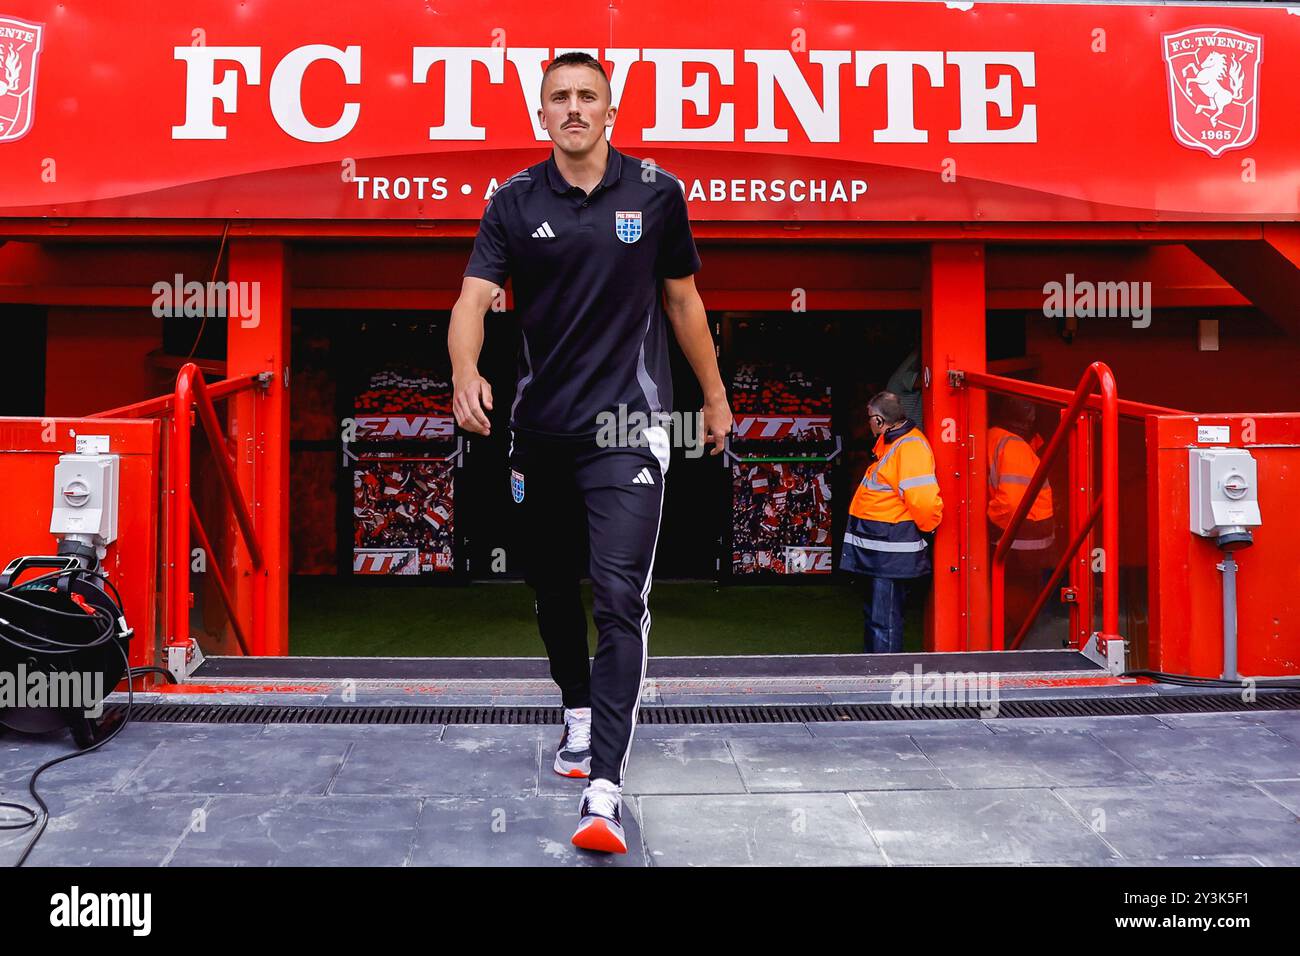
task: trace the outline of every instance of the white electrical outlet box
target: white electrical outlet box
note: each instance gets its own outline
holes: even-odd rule
[[[1249,451],[1242,449],[1189,449],[1190,510],[1190,530],[1200,536],[1217,537],[1229,530],[1259,526],[1262,522],[1257,496],[1257,480],[1256,463]]]
[[[111,454],[63,454],[55,467],[54,500],[50,529],[51,533],[60,536],[79,535],[93,537],[99,544],[106,545],[116,540],[118,527],[119,456]]]

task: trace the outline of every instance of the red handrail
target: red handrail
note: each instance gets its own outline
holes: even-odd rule
[[[1098,639],[1098,651],[1104,656],[1108,640],[1119,640],[1118,579],[1119,564],[1118,555],[1118,433],[1119,403],[1114,375],[1103,362],[1094,362],[1088,367],[1047,446],[1019,504],[1001,537],[993,557],[991,605],[993,645],[995,650],[1005,649],[1005,564],[1012,544],[1047,478],[1047,473],[1064,446],[1066,435],[1077,426],[1076,416],[1083,407],[1097,401],[1100,407],[1102,428],[1102,491],[1099,499],[1102,513],[1102,604],[1102,627]],[[1017,387],[1030,384],[1005,379],[992,383],[1011,394],[1030,394],[1031,390]],[[996,377],[970,374],[966,379],[977,385],[976,378],[987,379]],[[1080,534],[1075,536],[1081,545],[1087,534]],[[1032,386],[1033,392],[1045,387]],[[1095,383],[1098,394],[1091,392]],[[1041,599],[1034,613],[1041,607]]]
[[[261,612],[265,594],[262,553],[248,508],[240,489],[202,372],[195,363],[186,363],[179,371],[173,398],[171,466],[171,493],[169,497],[170,536],[167,563],[169,573],[171,625],[167,643],[186,642],[189,637],[189,560],[191,519],[199,528],[201,541],[207,540],[192,504],[190,489],[191,420],[187,412],[192,403],[211,447],[221,481],[253,564],[254,576],[252,621],[254,646],[260,647],[265,623]],[[207,567],[217,575],[219,592],[226,606],[242,650],[248,652],[226,584],[215,561],[210,560]],[[227,395],[241,389],[233,387],[222,390]],[[249,376],[244,388],[250,387],[256,376]]]
[[[214,563],[209,563],[209,569],[213,572],[221,600],[226,609],[231,626],[242,653],[246,656],[251,656],[243,628],[240,624],[229,589],[219,567]],[[191,499],[189,503],[190,520],[201,547],[207,555],[212,556],[214,552],[206,533],[200,522],[197,511]]]
[[[965,385],[983,388],[989,391],[1019,396],[1051,404],[1068,405],[1077,394],[1065,389],[1028,382],[987,373],[961,371],[957,374]],[[1117,398],[1118,413],[1122,417],[1143,422],[1149,415],[1186,415],[1186,411],[1167,407]],[[1089,392],[1085,404],[1092,410],[1102,410],[1102,397]],[[1085,372],[1084,379],[1088,378],[1090,372]]]
[[[174,390],[173,393],[144,401],[89,415],[88,418],[142,418],[161,417],[169,414],[175,400]],[[208,397],[214,402],[228,397],[232,394],[248,389],[260,382],[263,373],[252,373],[206,386]]]
[[[1108,401],[1105,394],[1094,394],[1090,388],[1078,406],[1079,389],[1074,392],[984,372],[965,372],[954,369],[948,373],[953,387],[972,386],[992,392],[1011,395],[1074,409],[1063,414],[1061,428],[1069,432],[1072,419],[1074,434],[1084,440],[1082,453],[1072,445],[1070,451],[1070,497],[1075,502],[1070,511],[1071,542],[1013,638],[1011,649],[1018,649],[1070,563],[1075,561],[1101,515],[1105,492],[1089,505],[1088,485],[1091,481],[1092,469],[1087,438],[1091,430],[1091,414],[1105,410]],[[1075,623],[1083,627],[1076,638],[1081,647],[1092,628],[1092,595],[1091,572],[1084,571],[1079,573],[1088,579],[1087,588],[1076,588],[1071,636],[1075,634]],[[1120,418],[1144,422],[1150,415],[1186,415],[1191,413],[1175,408],[1117,398],[1113,402]],[[995,635],[1000,643],[1005,640],[1005,621],[999,613],[996,618]],[[1112,546],[1104,551],[1105,557],[1117,563],[1119,557]],[[1080,390],[1096,373],[1090,368],[1079,385]],[[1005,582],[996,600],[1005,606]],[[1108,628],[1104,618],[1101,631],[1113,633],[1118,624]],[[1111,574],[1103,582],[1119,589]],[[1033,502],[1039,486],[1035,485],[1035,494],[1026,494],[1026,501]],[[1105,649],[1106,632],[1101,634],[1101,650]],[[1005,564],[994,573],[1005,574]],[[1088,407],[1088,412],[1080,412],[1081,407]],[[1105,460],[1115,459],[1111,453]],[[1095,363],[1105,370],[1105,364]],[[1118,462],[1113,468],[1118,474]]]
[[[263,553],[248,507],[241,492],[213,403],[252,388],[265,380],[265,373],[255,373],[224,380],[209,386],[197,364],[190,362],[180,368],[173,393],[87,416],[91,418],[170,418],[170,438],[169,487],[165,492],[169,531],[165,544],[163,593],[169,597],[165,644],[182,644],[189,639],[189,558],[191,526],[209,560],[206,569],[214,575],[219,597],[224,605],[238,645],[245,655],[250,654],[250,645],[234,605],[230,588],[222,573],[191,496],[191,433],[194,423],[188,411],[194,410],[213,452],[223,491],[228,499],[253,565],[253,643],[258,647],[264,635],[265,578]]]
[[[1092,531],[1101,513],[1102,498],[1100,496],[1095,499],[1089,514],[1077,531],[1056,565],[1050,578],[1040,593],[1017,632],[1011,644],[1012,651],[1019,648],[1041,610],[1077,552]]]

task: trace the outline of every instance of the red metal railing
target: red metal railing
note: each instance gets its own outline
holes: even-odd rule
[[[192,528],[207,558],[206,569],[212,574],[240,649],[247,656],[251,646],[231,592],[191,496],[191,432],[197,419],[208,439],[222,487],[251,560],[253,569],[251,621],[253,647],[264,645],[266,585],[262,550],[248,505],[241,490],[213,403],[256,388],[265,381],[265,374],[248,375],[208,385],[196,363],[187,363],[180,368],[173,394],[94,414],[92,418],[156,418],[170,419],[167,480],[164,492],[166,523],[162,593],[167,597],[164,630],[167,645],[185,644],[189,640],[190,580],[190,533]]]
[[[1003,532],[994,553],[991,568],[991,637],[994,650],[1006,649],[1005,594],[1006,561],[1018,533],[1063,448],[1069,447],[1070,542],[1010,643],[1013,650],[1019,647],[1067,569],[1071,570],[1072,589],[1077,599],[1075,614],[1086,626],[1072,628],[1072,643],[1081,647],[1080,633],[1091,629],[1093,616],[1091,577],[1086,561],[1076,560],[1100,518],[1102,525],[1102,618],[1097,650],[1104,655],[1109,639],[1122,639],[1119,633],[1119,513],[1118,425],[1120,417],[1142,420],[1152,414],[1181,414],[1177,410],[1119,399],[1113,372],[1102,362],[1091,363],[1074,392],[984,373],[956,372],[952,379],[961,385],[1063,406],[1061,420],[1043,452],[1018,507]],[[1091,501],[1092,451],[1092,416],[1101,418],[1101,493]]]

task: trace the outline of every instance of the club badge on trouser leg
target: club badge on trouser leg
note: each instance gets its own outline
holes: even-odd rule
[[[511,492],[514,503],[523,503],[525,492],[525,476],[517,470],[511,469]]]

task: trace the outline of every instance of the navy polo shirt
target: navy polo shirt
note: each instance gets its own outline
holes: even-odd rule
[[[675,176],[610,147],[604,177],[589,195],[565,181],[552,155],[501,183],[485,209],[465,276],[475,276],[503,286],[509,276],[522,329],[518,383],[509,419],[512,429],[553,437],[594,437],[600,429],[602,412],[671,412],[672,400],[666,322],[661,299],[663,279],[684,277],[698,271],[701,263],[690,229],[683,189]]]

